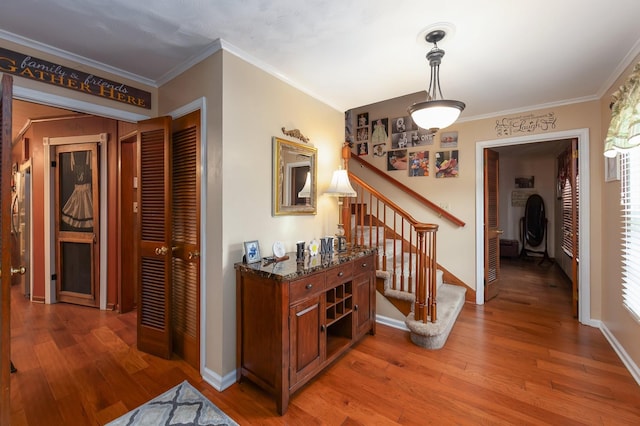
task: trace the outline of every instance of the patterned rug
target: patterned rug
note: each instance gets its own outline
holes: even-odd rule
[[[134,425],[138,426],[149,425],[157,426],[164,425],[169,426],[206,425],[210,426],[221,425],[238,426],[238,424],[230,418],[189,383],[185,381],[179,385],[117,419],[107,424],[107,426]]]

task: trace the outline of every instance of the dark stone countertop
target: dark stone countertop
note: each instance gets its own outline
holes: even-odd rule
[[[234,268],[239,271],[251,273],[278,281],[286,281],[298,279],[306,275],[326,269],[376,252],[376,248],[364,247],[349,247],[345,252],[326,255],[319,255],[311,257],[307,254],[303,262],[296,262],[296,252],[288,253],[289,259],[279,262],[271,263],[267,263],[263,260],[252,264],[247,264],[240,262],[234,264]]]

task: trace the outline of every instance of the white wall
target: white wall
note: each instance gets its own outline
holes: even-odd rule
[[[521,235],[521,219],[524,215],[525,206],[514,206],[512,201],[513,191],[529,194],[537,193],[543,198],[548,221],[547,232],[547,248],[549,256],[553,258],[555,254],[555,243],[556,239],[555,230],[556,216],[555,212],[556,206],[555,184],[556,180],[556,158],[551,154],[545,154],[533,156],[529,155],[521,155],[515,152],[500,155],[499,164],[499,221],[500,227],[504,232],[502,239],[518,240],[520,250],[522,246]],[[534,176],[534,188],[520,189],[515,186],[515,177],[529,177]],[[534,248],[527,246],[530,250],[544,251],[544,242],[539,246]]]

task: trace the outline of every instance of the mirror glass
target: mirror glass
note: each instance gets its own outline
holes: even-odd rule
[[[526,243],[533,247],[537,247],[543,242],[546,226],[546,220],[545,207],[543,199],[539,194],[532,194],[527,200],[525,208],[524,225],[524,234]]]
[[[307,144],[294,142],[274,137],[273,142],[273,215],[311,215],[316,214],[317,188],[316,183],[317,149],[311,145]]]

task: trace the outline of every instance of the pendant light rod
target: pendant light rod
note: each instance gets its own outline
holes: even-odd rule
[[[427,53],[426,57],[429,62],[430,68],[430,78],[429,87],[427,91],[427,101],[413,104],[408,110],[411,115],[414,122],[419,126],[423,128],[428,129],[430,133],[435,133],[442,128],[447,127],[457,120],[458,116],[464,109],[466,105],[462,101],[449,100],[445,100],[442,94],[439,77],[439,68],[445,52],[436,45],[445,37],[446,33],[442,30],[435,30],[426,34],[425,39],[428,43],[432,43],[435,46]]]

